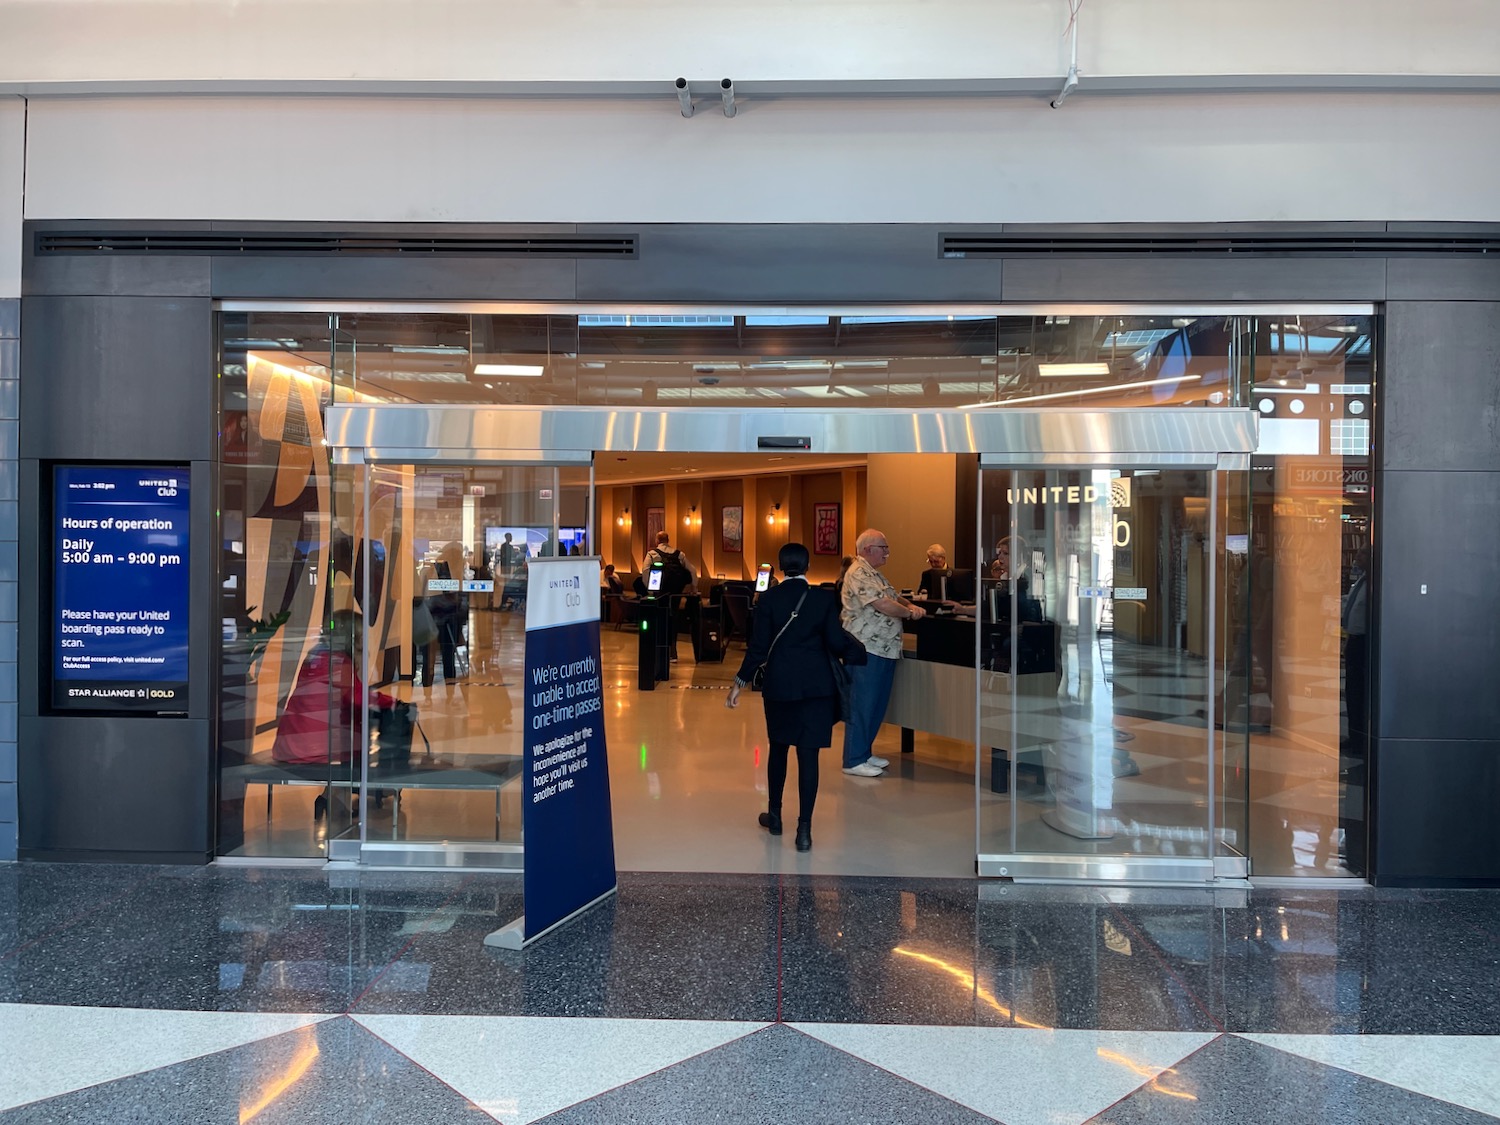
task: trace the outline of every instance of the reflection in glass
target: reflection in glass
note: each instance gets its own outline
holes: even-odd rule
[[[338,378],[365,398],[394,402],[750,408],[954,408],[1043,403],[1093,406],[1236,405],[1240,397],[1237,356],[1252,320],[1240,317],[1100,317],[919,314],[845,316],[811,311],[797,314],[586,314],[348,313],[337,316],[337,339],[348,339],[358,360],[357,379]],[[328,325],[313,318],[256,313],[254,342],[326,357],[330,345]]]
[[[223,313],[220,321],[222,662],[220,851],[228,854],[321,856],[327,839],[359,834],[357,786],[364,716],[346,719],[337,674],[321,689],[317,653],[337,672],[330,623],[336,609],[356,610],[368,632],[369,689],[415,703],[437,758],[474,736],[450,722],[475,693],[477,660],[504,666],[525,584],[515,550],[538,551],[552,532],[571,549],[587,520],[562,481],[546,517],[508,500],[473,529],[440,527],[461,489],[509,485],[410,468],[329,466],[322,416],[332,401],[859,408],[1252,406],[1260,417],[1261,444],[1249,467],[1193,482],[1171,472],[986,474],[979,551],[966,539],[953,577],[973,571],[981,653],[980,823],[985,850],[1043,828],[1080,848],[1094,830],[1137,852],[1188,843],[1145,830],[1186,822],[1185,800],[1212,801],[1220,851],[1247,852],[1258,875],[1363,871],[1367,760],[1375,323],[1368,317],[1317,315],[1076,317],[866,313],[474,314],[438,310],[418,313]],[[467,807],[463,794],[378,786],[366,837],[438,838],[449,814],[477,839],[495,839],[494,811]],[[318,763],[277,762],[274,747],[285,709],[297,690],[324,695],[328,749]],[[605,552],[626,559],[652,505],[642,484],[640,504],[610,506]],[[440,568],[494,584],[453,613],[426,603]],[[706,574],[754,563],[736,537],[702,534]],[[1217,748],[1214,776],[1194,778],[1177,742],[1193,723]],[[726,491],[696,513],[762,517]],[[1117,520],[1146,504],[1122,545]],[[481,707],[483,723],[506,709],[497,695]],[[465,492],[482,511],[498,496]],[[1148,590],[1145,601],[1099,590]],[[1202,605],[1213,576],[1218,601]],[[968,505],[954,524],[974,526]]]
[[[1207,804],[1208,592],[1208,478],[1202,471],[1081,469],[1044,471],[986,470],[981,520],[988,575],[981,604],[981,723],[991,771],[991,790],[1010,793],[1009,823],[981,823],[982,849],[999,854],[1211,856]]]
[[[349,715],[336,664],[327,631],[336,591],[354,581],[352,542],[342,541],[335,551],[333,485],[321,421],[334,384],[327,317],[299,317],[296,327],[309,346],[294,353],[275,340],[253,338],[247,316],[225,317],[221,327],[221,568],[222,673],[220,700],[220,759],[219,850],[222,855],[321,855],[325,840],[349,829]],[[303,737],[283,739],[282,762],[274,753],[280,719],[302,680],[299,708]]]

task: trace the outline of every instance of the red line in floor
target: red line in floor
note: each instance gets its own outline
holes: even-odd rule
[[[425,933],[414,933],[396,954],[349,1004],[343,1014],[350,1016],[362,1001],[376,986],[383,977],[397,964]],[[465,889],[471,877],[465,876],[451,894],[429,913],[424,919],[433,917],[461,894]]]

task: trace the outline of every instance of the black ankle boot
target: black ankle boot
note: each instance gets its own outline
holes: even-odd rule
[[[811,850],[812,842],[810,828],[810,822],[805,820],[798,820],[795,838],[795,849],[800,852],[805,852]]]
[[[781,816],[777,813],[765,812],[759,814],[758,823],[767,829],[770,835],[775,836],[781,835],[783,831]]]

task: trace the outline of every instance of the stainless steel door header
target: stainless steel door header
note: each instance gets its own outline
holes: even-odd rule
[[[585,463],[589,452],[794,453],[978,453],[987,465],[1055,463],[1089,464],[1107,452],[1111,464],[1215,465],[1220,454],[1251,454],[1258,440],[1258,416],[1248,408],[999,409],[984,411],[936,411],[763,409],[724,411],[704,409],[372,404],[330,405],[325,428],[334,450],[363,450],[367,460],[436,462],[514,460]],[[802,449],[785,444],[796,439],[807,439]]]
[[[1049,316],[1256,316],[1272,315],[1371,316],[1376,306],[1368,302],[1281,302],[1189,304],[1108,302],[1031,304],[969,303],[835,305],[794,305],[704,304],[633,302],[417,301],[297,300],[216,300],[214,309],[225,312],[264,312],[354,314],[396,314],[437,313],[483,315],[794,316],[865,317],[880,316],[928,317],[973,316],[1018,317]]]

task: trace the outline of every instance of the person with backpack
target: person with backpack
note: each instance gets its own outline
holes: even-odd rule
[[[696,574],[683,552],[672,545],[670,533],[664,530],[656,534],[656,546],[647,552],[643,562],[642,573],[648,575],[653,565],[661,564],[662,574],[659,595],[668,601],[668,635],[672,661],[677,661],[678,612],[680,598],[692,598],[696,593]],[[692,618],[693,601],[683,601],[684,617]]]

